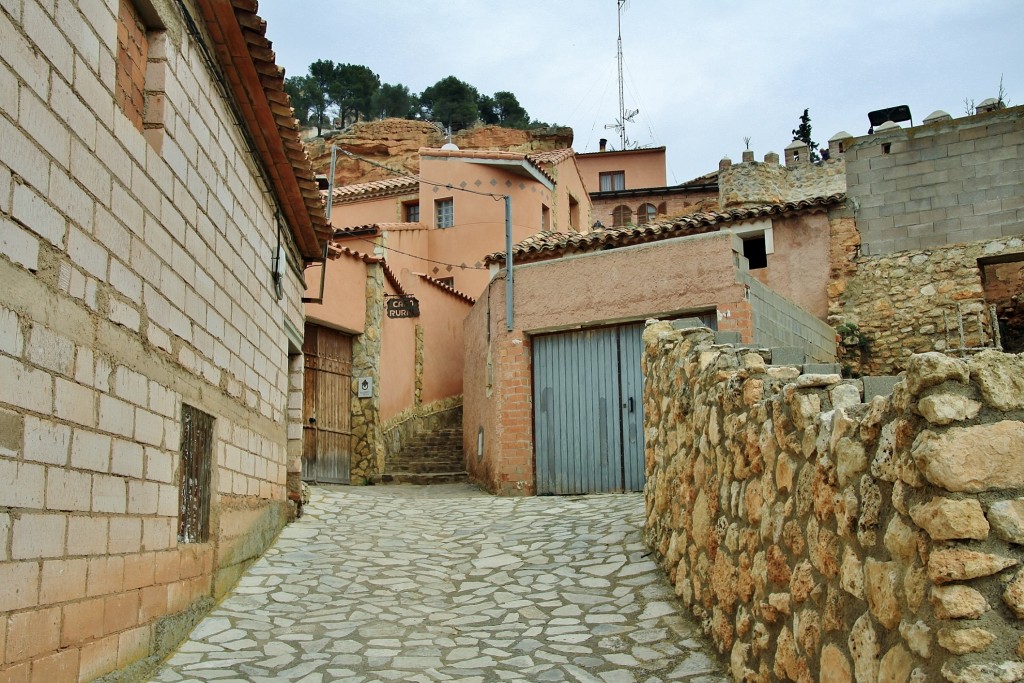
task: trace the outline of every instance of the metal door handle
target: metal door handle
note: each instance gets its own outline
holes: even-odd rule
[[[629,412],[632,413],[634,412],[634,401],[633,397],[629,397],[628,400],[628,404]]]
[[[317,421],[315,417],[310,417],[308,420],[309,424],[316,424]]]

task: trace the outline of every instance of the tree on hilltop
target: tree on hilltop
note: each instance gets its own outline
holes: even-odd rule
[[[423,118],[436,121],[450,127],[453,132],[470,127],[479,119],[479,113],[477,104],[479,96],[477,89],[453,76],[447,76],[423,91],[420,96],[420,113]]]

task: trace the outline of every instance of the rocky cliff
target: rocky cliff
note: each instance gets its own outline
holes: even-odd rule
[[[330,144],[336,144],[343,150],[393,169],[409,173],[417,173],[419,168],[419,148],[424,147],[440,147],[447,142],[446,136],[434,125],[428,122],[402,119],[385,119],[358,123],[329,139],[315,138],[306,142],[306,147],[317,172],[328,173],[330,166]],[[463,149],[502,150],[526,153],[559,149],[572,146],[573,132],[567,127],[521,130],[490,126],[480,126],[455,133],[451,141]],[[336,184],[344,185],[393,177],[390,172],[339,153],[336,165]]]

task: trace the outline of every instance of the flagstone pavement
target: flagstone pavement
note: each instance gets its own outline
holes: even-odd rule
[[[588,683],[655,683],[665,681],[721,683],[727,680],[722,666],[699,635],[699,627],[680,608],[664,576],[639,538],[645,508],[641,494],[516,498],[495,498],[468,485],[406,486],[316,487],[304,516],[287,527],[270,550],[247,571],[234,591],[206,617],[151,680],[163,683],[186,681],[292,681],[299,683],[402,681],[426,682],[557,681]]]

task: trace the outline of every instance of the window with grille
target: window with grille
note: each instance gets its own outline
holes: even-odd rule
[[[178,541],[184,543],[200,543],[209,541],[210,483],[214,417],[191,406],[182,404]]]
[[[599,174],[600,186],[600,191],[604,192],[611,191],[625,190],[625,171],[614,171],[612,172],[603,172]]]
[[[404,215],[403,218],[405,222],[419,222],[420,218],[420,207],[418,202],[411,202],[403,205],[403,211]]]
[[[454,207],[452,197],[445,199],[440,199],[435,201],[436,217],[436,228],[446,228],[454,226]]]

